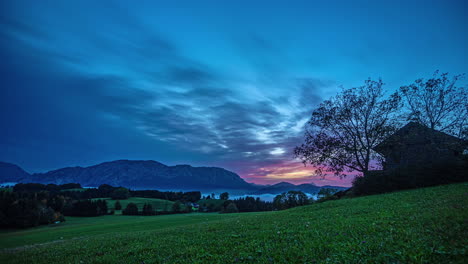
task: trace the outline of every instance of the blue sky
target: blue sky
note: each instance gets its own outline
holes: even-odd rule
[[[324,180],[312,176],[312,172],[293,159],[292,149],[301,141],[303,126],[314,106],[338,91],[340,86],[350,87],[362,84],[366,78],[382,78],[389,92],[420,77],[428,77],[437,69],[455,74],[468,72],[467,57],[468,37],[466,15],[468,10],[466,1],[99,1],[16,1],[2,1],[0,12],[1,59],[0,74],[2,82],[0,93],[0,160],[16,163],[32,173],[67,166],[84,166],[115,159],[152,159],[171,165],[221,166],[236,172],[250,182],[271,183],[283,181],[349,185],[349,179],[342,181],[330,177]]]

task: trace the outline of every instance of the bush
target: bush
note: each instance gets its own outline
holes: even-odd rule
[[[99,200],[95,201],[89,200],[81,200],[83,201],[79,201],[69,202],[64,208],[64,214],[70,216],[98,216],[107,214],[107,202],[104,200]]]
[[[182,209],[182,203],[180,201],[176,201],[172,206],[172,211],[176,212],[180,212]]]
[[[116,200],[124,200],[129,198],[130,196],[130,191],[128,189],[121,187],[112,191],[110,197],[111,195],[111,199]]]
[[[137,205],[134,203],[129,203],[126,208],[122,211],[122,214],[127,215],[137,215],[139,214]]]
[[[121,210],[122,208],[121,204],[120,203],[118,199],[115,203],[114,208],[116,210]]]
[[[145,215],[155,215],[155,210],[154,212],[153,208],[151,204],[144,204],[142,214]]]
[[[230,202],[232,203],[229,203],[228,205],[223,212],[226,213],[238,213],[239,211],[237,207],[234,203]]]
[[[225,192],[220,194],[220,199],[223,200],[228,200],[229,198],[229,193]]]

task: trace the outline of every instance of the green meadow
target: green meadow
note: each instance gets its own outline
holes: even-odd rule
[[[0,232],[0,263],[238,263],[468,263],[468,184],[463,183],[356,198],[331,201],[275,212],[228,214],[194,214],[151,216],[125,216],[119,215],[88,218],[77,218],[67,217],[67,222],[57,225],[21,230],[11,230]]]

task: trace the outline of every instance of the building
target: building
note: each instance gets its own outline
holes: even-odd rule
[[[462,159],[463,154],[467,147],[467,142],[458,138],[439,131],[437,131],[415,122],[410,122],[378,145],[373,149],[385,158],[383,166],[383,170],[389,170],[410,167],[425,166],[437,163],[451,162]]]

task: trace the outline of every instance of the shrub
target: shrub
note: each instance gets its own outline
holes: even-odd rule
[[[232,203],[229,203],[228,205],[223,212],[226,213],[238,213],[239,211],[237,207],[234,203],[230,202]]]
[[[120,203],[118,199],[115,203],[114,208],[116,210],[121,210],[122,208],[121,204]]]
[[[128,189],[121,187],[112,191],[110,197],[111,195],[111,199],[116,200],[124,200],[129,198],[130,197],[130,193]]]
[[[172,206],[172,211],[176,212],[180,212],[182,209],[182,203],[180,201],[176,201]]]
[[[139,214],[137,205],[134,203],[129,203],[126,208],[122,211],[122,214],[127,215],[137,215]]]
[[[223,200],[228,200],[229,198],[229,193],[225,192],[220,194],[220,199]]]
[[[153,208],[151,204],[144,204],[142,214],[145,215],[155,215],[155,210],[154,212]]]

